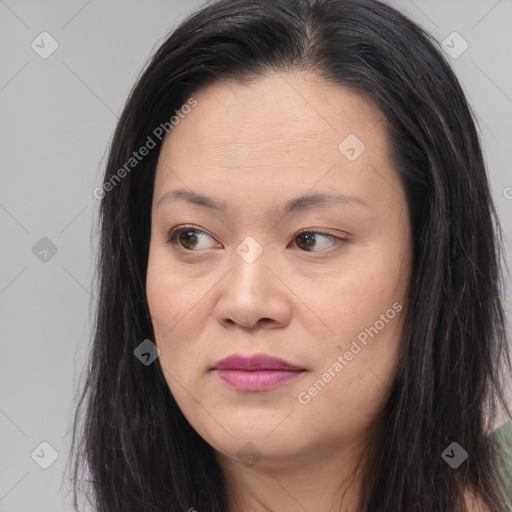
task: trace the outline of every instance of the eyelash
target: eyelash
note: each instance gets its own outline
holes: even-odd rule
[[[166,242],[173,245],[178,250],[190,253],[197,252],[199,250],[187,249],[179,244],[178,245],[177,239],[180,234],[184,232],[193,232],[207,235],[208,236],[213,239],[213,237],[203,230],[191,225],[192,226],[182,226],[172,229],[167,237]],[[347,242],[347,238],[337,237],[333,235],[313,230],[304,230],[299,232],[294,236],[294,240],[301,235],[310,234],[326,237],[334,240],[334,245],[339,245]],[[333,246],[330,247],[330,248],[324,251],[302,251],[306,253],[315,252],[325,252],[331,250]]]

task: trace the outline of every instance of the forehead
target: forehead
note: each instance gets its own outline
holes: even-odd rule
[[[305,184],[313,184],[314,180],[323,179],[327,187],[335,185],[328,180],[342,181],[348,186],[368,176],[368,165],[378,168],[389,166],[387,139],[384,118],[375,106],[355,92],[312,75],[292,73],[276,73],[256,79],[250,83],[233,81],[219,81],[196,92],[197,106],[181,119],[165,139],[159,159],[155,185],[156,189],[173,185],[190,186],[219,183],[243,186],[284,186],[291,181]],[[358,145],[355,150],[365,149],[357,159],[351,160],[345,153],[347,142]],[[337,173],[329,172],[335,168]]]

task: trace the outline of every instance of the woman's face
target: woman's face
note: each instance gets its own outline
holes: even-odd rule
[[[194,94],[197,103],[166,136],[158,161],[152,208],[151,238],[147,276],[147,295],[163,373],[171,392],[190,424],[226,460],[272,465],[330,456],[338,449],[347,451],[361,444],[370,425],[383,406],[395,374],[412,258],[410,222],[403,187],[391,163],[383,118],[375,108],[353,92],[309,75],[293,73],[269,75],[250,84],[219,82]],[[257,353],[287,361],[288,367],[264,358],[250,358]],[[172,228],[185,228],[168,242]],[[232,355],[243,356],[223,363],[218,362]]]

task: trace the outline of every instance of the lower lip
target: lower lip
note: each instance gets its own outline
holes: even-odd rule
[[[290,380],[300,375],[303,371],[269,370],[263,370],[251,371],[219,369],[216,371],[219,377],[238,390],[247,391],[260,391],[273,388]]]

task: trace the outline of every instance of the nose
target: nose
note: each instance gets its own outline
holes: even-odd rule
[[[291,308],[290,291],[280,278],[278,270],[271,260],[272,256],[264,251],[255,261],[247,262],[234,251],[233,256],[233,268],[222,281],[219,299],[215,307],[214,313],[219,324],[225,328],[231,328],[238,327],[252,330],[260,328],[272,329],[286,326],[290,322],[291,314]]]

